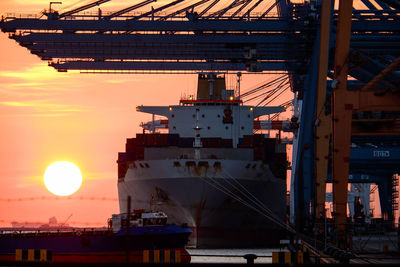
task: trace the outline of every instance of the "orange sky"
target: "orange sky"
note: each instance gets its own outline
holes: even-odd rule
[[[77,72],[59,73],[24,48],[19,46],[4,33],[0,33],[0,126],[1,131],[0,148],[0,226],[10,226],[11,221],[47,222],[50,217],[54,216],[61,222],[73,214],[67,223],[74,224],[97,226],[105,225],[107,218],[119,211],[118,202],[110,200],[102,201],[82,199],[82,197],[98,197],[117,198],[117,153],[124,150],[126,137],[134,137],[136,132],[140,132],[139,122],[150,120],[150,116],[135,112],[136,105],[162,105],[177,104],[182,94],[195,94],[197,82],[195,75],[182,74],[178,75],[151,75],[81,74]],[[68,160],[78,165],[82,172],[84,181],[80,190],[69,199],[49,200],[53,196],[43,185],[43,175],[47,166],[56,161]],[[0,13],[4,14],[8,12],[37,14],[42,10],[48,7],[49,1],[39,0],[26,1],[20,0],[0,1]],[[253,88],[266,78],[259,75],[249,75],[243,77],[242,88]],[[45,196],[45,200],[18,201],[14,199]],[[64,0],[62,6],[68,6],[78,0]],[[110,10],[118,10],[121,6],[116,7],[109,4]],[[236,77],[230,77],[232,83]],[[121,0],[114,3],[121,4]]]

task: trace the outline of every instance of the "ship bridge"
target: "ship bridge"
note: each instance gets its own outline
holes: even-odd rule
[[[244,105],[241,99],[234,99],[233,90],[226,90],[224,77],[216,79],[215,75],[211,73],[210,75],[199,74],[197,95],[197,99],[180,100],[180,105],[163,106],[139,106],[135,109],[140,112],[149,113],[153,115],[153,120],[150,124],[155,126],[154,115],[159,115],[167,119],[162,128],[168,127],[169,134],[179,134],[179,136],[184,138],[191,137],[220,138],[227,139],[232,139],[234,148],[238,145],[245,135],[252,135],[254,128],[254,121],[261,116],[268,115],[285,111],[284,107],[278,106],[264,106],[259,107]],[[152,127],[153,133],[156,127]]]

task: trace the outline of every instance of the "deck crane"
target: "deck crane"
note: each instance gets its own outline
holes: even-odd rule
[[[131,73],[156,70],[162,72],[214,71],[235,72],[283,73],[288,74],[290,86],[300,107],[299,121],[300,125],[294,139],[292,178],[292,221],[300,232],[310,232],[326,214],[322,212],[325,195],[325,183],[331,182],[340,184],[340,204],[343,208],[346,192],[342,190],[348,182],[360,182],[377,183],[380,191],[382,211],[389,221],[393,221],[393,211],[397,200],[392,198],[393,189],[392,174],[400,172],[400,105],[399,93],[400,21],[400,6],[397,0],[354,0],[354,6],[335,10],[334,1],[310,0],[302,2],[285,0],[213,1],[201,0],[193,1],[175,0],[150,10],[143,2],[144,14],[115,13],[108,19],[98,16],[76,13],[91,7],[87,5],[69,12],[51,16],[47,19],[4,17],[0,23],[1,31],[10,33],[10,37],[59,71],[76,70],[87,72],[114,72]],[[331,170],[338,167],[330,159],[332,153],[351,145],[351,149],[340,156],[349,164],[350,179],[343,173],[340,178],[332,177]],[[332,149],[330,144],[337,144],[341,137],[333,134],[331,126],[338,120],[335,114],[342,114],[346,120],[347,138],[341,140],[341,147]],[[350,48],[340,59],[342,66],[334,60],[342,50],[335,51],[335,46],[348,39]],[[346,99],[345,104],[333,100],[337,95],[337,87]],[[339,79],[341,67],[348,68],[348,74]],[[343,23],[351,26],[349,31],[341,30]],[[340,241],[345,237],[345,229],[341,229]],[[92,2],[92,7],[107,1]],[[347,0],[339,0],[339,6],[343,6]],[[341,220],[346,215],[340,212]],[[347,84],[347,89],[343,89],[343,83]],[[344,12],[349,16],[342,19]],[[335,220],[339,213],[334,213]]]

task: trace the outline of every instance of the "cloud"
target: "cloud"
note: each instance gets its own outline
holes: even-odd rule
[[[22,80],[28,81],[31,83],[35,82],[37,84],[46,84],[42,81],[46,81],[46,82],[54,80],[58,80],[62,78],[69,78],[68,74],[56,72],[46,64],[40,63],[35,64],[35,65],[25,69],[16,71],[10,71],[4,70],[0,73],[0,77],[11,78],[16,78]]]
[[[21,97],[25,98],[39,98],[43,99],[43,97],[53,96],[62,92],[72,91],[74,87],[74,79],[71,79],[71,75],[57,73],[53,71],[46,65],[39,63],[30,67],[24,68],[17,71],[4,70],[0,71],[0,92],[3,96],[3,99],[11,98],[14,100],[17,96],[17,99]]]
[[[27,103],[15,102],[9,101],[11,102],[0,102],[0,104],[7,106],[22,107],[32,106],[32,104]]]
[[[27,82],[25,83],[19,83],[9,84],[10,87],[36,87],[40,88],[37,86],[43,86],[44,84],[45,83],[31,82]]]
[[[43,90],[32,87],[29,88],[25,87],[13,89],[11,89],[13,85],[9,84],[11,85],[5,85],[6,89],[1,89],[0,87],[0,94],[5,95],[1,98],[5,98],[4,96],[12,97],[12,98],[16,97],[21,98],[30,98],[34,97],[38,98],[43,99],[43,97],[53,96],[57,94],[57,92],[48,90]]]
[[[115,179],[116,174],[113,172],[114,173],[108,172],[85,172],[87,173],[83,173],[84,179],[85,180],[104,180]]]
[[[110,79],[112,80],[108,80],[104,81],[107,83],[114,84],[120,84],[130,82],[132,82],[132,80],[124,79]]]
[[[91,109],[86,107],[75,105],[57,104],[51,103],[47,103],[46,100],[29,100],[27,101],[4,101],[0,102],[0,105],[7,107],[16,109],[20,109],[20,113],[13,112],[12,114],[2,114],[1,117],[12,117],[16,116],[21,117],[21,116],[34,117],[45,117],[66,116],[71,115],[75,113],[85,112]]]
[[[36,175],[32,176],[26,176],[22,177],[15,182],[15,188],[22,188],[35,187],[43,183],[43,177],[39,175]]]
[[[66,116],[91,110],[91,109],[85,106],[75,104],[80,98],[73,95],[73,92],[81,90],[82,84],[82,80],[73,79],[75,75],[56,72],[45,64],[41,63],[37,63],[18,71],[4,70],[0,72],[0,95],[2,100],[0,104],[6,111],[1,113],[0,117],[53,117]]]
[[[0,117],[36,117],[63,117],[71,115],[71,113],[46,113],[48,114],[44,113],[30,114],[28,113],[24,113],[20,114],[1,114]]]
[[[49,109],[53,111],[84,111],[84,109],[82,108],[70,108],[74,106],[73,105],[55,104],[45,103],[45,101],[34,101],[28,102],[8,101],[2,101],[4,102],[0,102],[0,104],[5,105],[3,106],[20,107],[34,107],[39,109],[43,108],[45,109]]]

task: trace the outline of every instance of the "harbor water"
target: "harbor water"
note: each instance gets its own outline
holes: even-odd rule
[[[259,264],[272,263],[272,251],[277,251],[280,249],[266,248],[256,248],[245,249],[241,248],[235,249],[197,249],[191,248],[193,249],[187,249],[191,256],[191,263],[230,263],[234,264],[247,263],[247,261],[244,257],[244,255],[249,254],[253,254],[257,256],[257,257],[254,261],[255,264]]]

